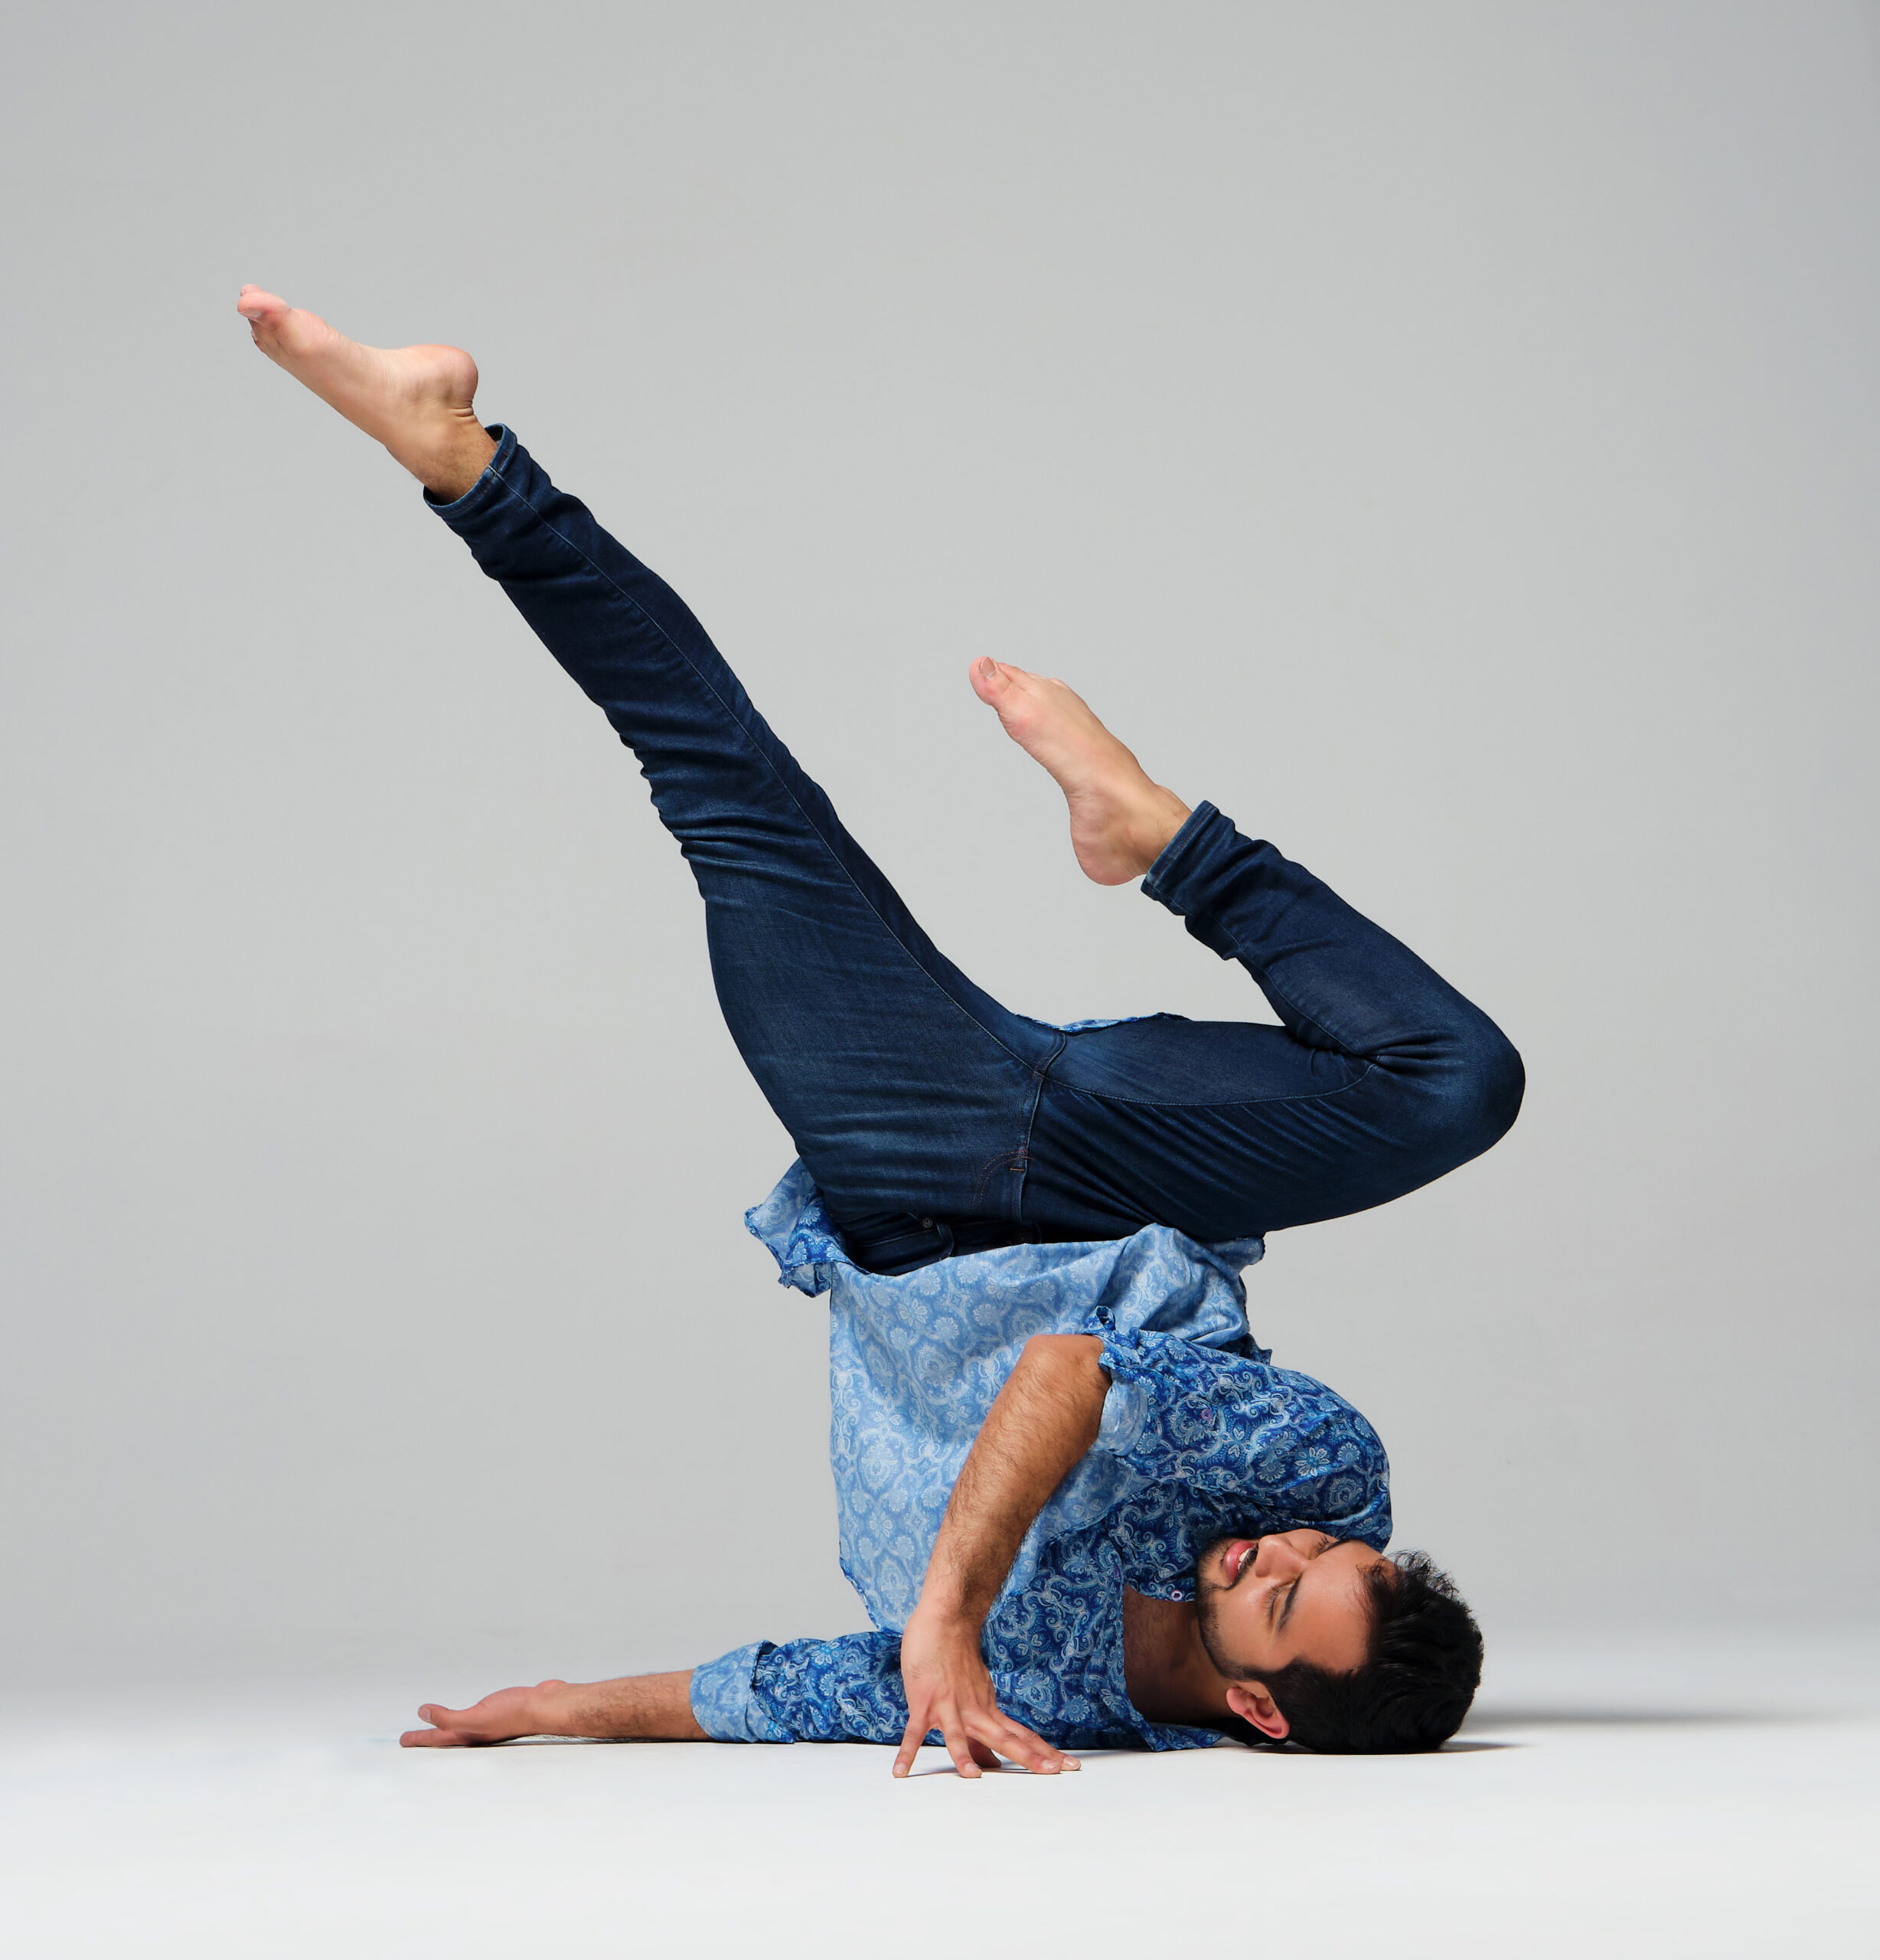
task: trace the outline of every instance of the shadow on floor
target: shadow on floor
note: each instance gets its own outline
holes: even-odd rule
[[[1653,1709],[1529,1706],[1492,1707],[1472,1712],[1464,1724],[1464,1734],[1498,1728],[1582,1726],[1761,1726],[1834,1719],[1819,1713],[1726,1709]]]

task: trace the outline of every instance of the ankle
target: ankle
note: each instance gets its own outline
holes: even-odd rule
[[[1141,875],[1146,875],[1193,814],[1191,810],[1174,792],[1156,784],[1145,794],[1140,809],[1134,814],[1130,831],[1132,850],[1141,860]]]
[[[396,459],[419,481],[435,499],[453,502],[467,493],[481,477],[496,452],[497,443],[475,419],[452,417],[448,427],[430,430],[409,444],[387,445]]]

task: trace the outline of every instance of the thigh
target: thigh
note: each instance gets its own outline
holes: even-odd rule
[[[1284,1028],[1250,1024],[1192,1022],[1167,1015],[1070,1037],[1043,1086],[1033,1133],[1025,1198],[1026,1221],[1052,1238],[1134,1231],[1152,1223],[1170,1225],[1205,1243],[1253,1235],[1363,1210],[1417,1188],[1488,1148],[1514,1119],[1520,1087],[1481,1068],[1464,1034],[1453,1034],[1422,1050],[1366,1057],[1303,1043]]]
[[[726,1021],[752,1072],[837,1217],[880,1211],[1015,1217],[1024,1132],[1040,1069],[1058,1046],[1056,1034],[1007,1013],[942,956],[752,703],[697,617],[671,587],[599,525],[582,502],[560,489],[506,430],[489,469],[473,492],[440,511],[637,758],[661,818],[683,851],[704,900],[715,982]]]
[[[1003,1009],[924,945],[918,955],[862,888],[840,878],[797,884],[785,860],[775,854],[718,868],[705,890],[708,942],[721,1011],[746,1065],[821,1189],[837,1223],[845,1227],[876,1213],[1017,1221],[1023,1171],[1025,1135],[1043,1072],[1061,1037]]]

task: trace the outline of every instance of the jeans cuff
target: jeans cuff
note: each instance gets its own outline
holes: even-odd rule
[[[502,488],[504,472],[520,447],[513,430],[503,424],[488,425],[485,432],[497,442],[497,450],[475,484],[461,496],[451,501],[439,501],[427,488],[422,492],[426,505],[453,528],[482,508]]]
[[[1142,881],[1143,893],[1180,916],[1186,916],[1192,907],[1182,903],[1182,887],[1220,851],[1239,836],[1232,823],[1210,802],[1204,800],[1195,809],[1160,854]]]

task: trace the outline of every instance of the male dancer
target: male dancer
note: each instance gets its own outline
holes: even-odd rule
[[[1482,1013],[1300,867],[1156,782],[1065,685],[983,658],[968,672],[974,689],[1065,791],[1079,864],[1099,884],[1136,880],[1217,953],[1245,965],[1284,1024],[1193,1023],[1172,1015],[1054,1028],[1004,1010],[942,957],[763,720],[683,602],[552,484],[508,431],[479,423],[471,357],[449,347],[367,349],[256,287],[237,302],[261,350],[390,450],[633,751],[701,889],[717,996],[741,1054],[798,1148],[799,1161],[747,1222],[776,1255],[785,1283],[831,1295],[833,1436],[844,1563],[876,1630],[831,1642],[757,1642],[687,1673],[504,1690],[460,1711],[427,1704],[407,1745],[452,1746],[541,1733],[649,1739],[898,1740],[897,1775],[935,1733],[967,1777],[1007,1757],[1046,1774],[1076,1766],[1075,1746],[1200,1747],[1232,1735],[1333,1750],[1431,1749],[1455,1730],[1480,1679],[1480,1636],[1448,1579],[1418,1554],[1389,1560],[1388,1460],[1365,1419],[1320,1383],[1272,1366],[1248,1332],[1240,1275],[1268,1230],[1359,1210],[1418,1187],[1490,1147],[1515,1119],[1523,1082],[1519,1057]]]

